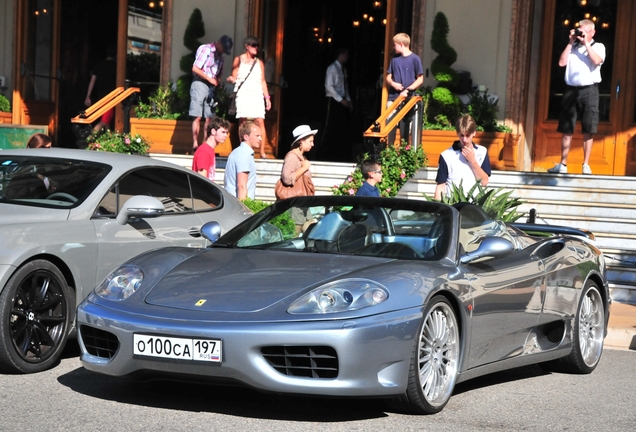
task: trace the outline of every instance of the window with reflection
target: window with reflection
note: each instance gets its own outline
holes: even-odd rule
[[[126,73],[126,78],[130,80],[134,86],[140,87],[143,96],[148,97],[160,83],[161,55],[162,42],[163,38],[162,32],[163,12],[164,1],[136,0],[128,0],[128,27]]]

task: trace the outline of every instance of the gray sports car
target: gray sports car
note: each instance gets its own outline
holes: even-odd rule
[[[150,249],[172,245],[195,249],[203,248],[209,243],[200,233],[201,226],[214,219],[226,231],[252,214],[248,209],[218,186],[192,171],[147,157],[77,150],[51,149],[27,149],[0,151],[0,300],[0,371],[25,373],[41,371],[55,364],[69,335],[73,333],[75,309],[88,293],[114,269],[130,258]]]
[[[143,379],[158,376],[240,383],[273,392],[331,396],[373,396],[390,398],[405,409],[417,413],[436,413],[446,405],[457,383],[483,374],[533,363],[551,363],[573,373],[591,373],[600,361],[607,324],[609,299],[604,258],[584,232],[545,226],[553,235],[530,236],[519,228],[538,230],[537,226],[513,226],[488,218],[480,208],[470,204],[454,207],[425,201],[355,197],[305,197],[281,201],[250,218],[219,238],[214,221],[201,229],[215,243],[205,250],[174,247],[144,253],[121,266],[103,281],[78,308],[81,361],[86,369],[108,375]]]

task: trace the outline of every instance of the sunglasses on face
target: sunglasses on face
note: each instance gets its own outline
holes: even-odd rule
[[[246,45],[249,45],[247,46],[258,48],[259,46],[259,44],[257,43],[251,43]]]

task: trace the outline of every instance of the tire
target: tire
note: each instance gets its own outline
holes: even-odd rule
[[[66,342],[71,324],[75,304],[70,304],[74,297],[61,272],[56,266],[46,260],[34,260],[19,268],[10,279],[0,295],[0,371],[12,373],[34,373],[49,369],[57,362]]]
[[[562,359],[560,365],[565,372],[580,374],[590,374],[597,366],[602,354],[605,334],[605,304],[596,284],[592,281],[588,281],[583,290],[579,303],[573,327],[572,346],[572,351],[568,356]]]
[[[424,317],[420,325],[411,358],[409,371],[407,392],[399,400],[399,404],[408,411],[417,414],[433,414],[441,411],[450,399],[454,389],[458,374],[458,363],[460,356],[460,340],[458,323],[454,310],[446,298],[440,296],[433,298],[424,311]]]

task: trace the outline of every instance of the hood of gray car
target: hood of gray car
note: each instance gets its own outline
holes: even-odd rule
[[[148,304],[189,310],[217,312],[257,312],[287,298],[290,303],[311,288],[370,266],[375,266],[390,260],[375,258],[324,254],[237,249],[226,249],[214,248],[205,253],[194,256],[175,267],[150,291],[145,300]]]

